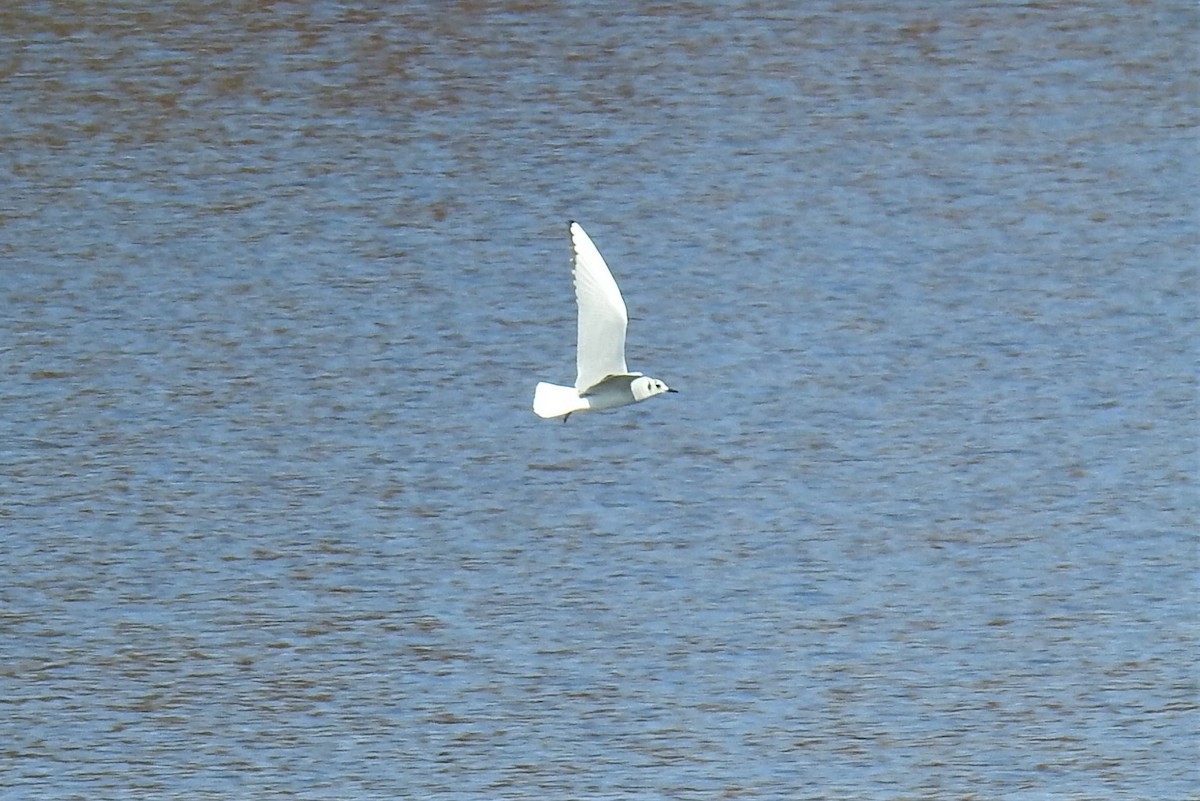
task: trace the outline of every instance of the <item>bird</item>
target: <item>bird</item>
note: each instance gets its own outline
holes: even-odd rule
[[[577,374],[574,388],[540,381],[535,388],[533,410],[542,419],[562,418],[565,422],[575,412],[605,411],[633,404],[661,394],[678,392],[658,379],[627,370],[625,345],[628,317],[626,305],[610,270],[595,245],[579,223],[570,220],[569,229],[573,251],[573,274],[578,313]]]

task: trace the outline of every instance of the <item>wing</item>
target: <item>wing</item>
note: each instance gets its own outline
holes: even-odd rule
[[[574,255],[574,283],[578,308],[577,378],[575,386],[581,392],[597,384],[610,375],[622,375],[628,372],[625,359],[625,342],[628,317],[626,307],[618,287],[601,255],[580,224],[571,221],[570,230]]]

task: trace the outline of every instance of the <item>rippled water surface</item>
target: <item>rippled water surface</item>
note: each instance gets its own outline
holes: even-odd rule
[[[603,13],[589,3],[180,3],[43,2],[0,10],[0,376],[0,798],[1185,799],[1197,794],[1198,279],[1198,13],[1193,3],[687,2]],[[528,409],[537,379],[570,383],[575,369],[567,219],[582,220],[612,265],[631,309],[630,363],[682,392],[610,414],[543,423]]]

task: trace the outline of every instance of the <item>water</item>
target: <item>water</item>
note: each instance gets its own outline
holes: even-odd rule
[[[0,585],[0,798],[1079,798],[1191,799],[1197,791],[1197,148],[1197,12],[1191,3],[1047,4],[695,3],[603,15],[587,4],[285,4],[92,7],[63,1],[0,12],[4,192],[0,198],[0,540],[7,579]],[[545,424],[529,411],[534,382],[572,379],[574,318],[565,220],[581,219],[613,267],[631,308],[630,363],[682,392],[608,415]]]

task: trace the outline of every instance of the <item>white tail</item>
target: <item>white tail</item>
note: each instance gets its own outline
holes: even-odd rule
[[[541,382],[536,385],[533,406],[533,410],[539,417],[548,418],[562,417],[571,413],[589,408],[588,401],[580,398],[578,392],[573,388]]]

